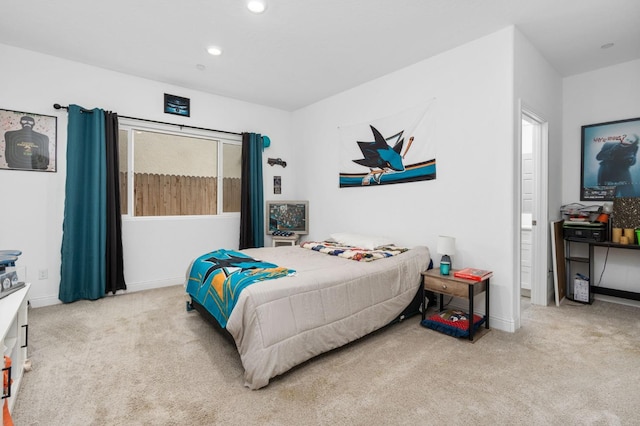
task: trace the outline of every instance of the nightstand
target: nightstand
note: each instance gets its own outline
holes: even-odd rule
[[[298,234],[295,234],[291,236],[272,236],[272,245],[273,247],[284,246],[294,246],[298,244],[299,236]]]
[[[474,331],[472,326],[474,310],[474,296],[484,292],[485,294],[485,328],[489,330],[489,296],[490,280],[492,273],[480,281],[458,278],[453,275],[456,270],[451,270],[450,275],[441,275],[439,269],[432,269],[422,273],[423,279],[423,298],[422,321],[426,316],[426,292],[429,291],[439,294],[439,300],[438,309],[443,312],[443,296],[446,295],[468,299],[469,306],[468,313],[470,319],[469,324],[469,340],[473,341]]]

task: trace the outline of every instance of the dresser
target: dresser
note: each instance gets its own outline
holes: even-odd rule
[[[11,358],[11,367],[5,368],[4,356],[1,363],[3,371],[8,371],[13,384],[8,388],[2,387],[2,396],[1,407],[7,399],[10,413],[12,411],[22,379],[24,371],[24,365],[27,358],[28,332],[28,294],[30,289],[30,285],[28,282],[24,287],[0,299],[0,349],[4,355]]]

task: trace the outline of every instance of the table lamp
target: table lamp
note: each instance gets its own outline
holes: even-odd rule
[[[437,246],[437,252],[442,255],[440,263],[440,273],[443,275],[449,275],[451,267],[451,260],[450,255],[455,255],[455,238],[448,236],[439,236]]]

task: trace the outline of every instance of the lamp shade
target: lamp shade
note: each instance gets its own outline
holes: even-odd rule
[[[455,255],[455,238],[448,236],[439,236],[437,244],[437,253],[445,255]]]

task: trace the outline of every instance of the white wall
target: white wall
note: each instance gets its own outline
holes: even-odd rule
[[[556,73],[517,30],[509,28],[291,113],[125,75],[0,44],[0,57],[6,66],[0,67],[0,108],[58,116],[58,173],[47,173],[0,170],[3,196],[11,205],[0,212],[0,248],[16,248],[25,251],[18,263],[28,268],[28,280],[32,282],[32,303],[36,306],[57,302],[65,183],[66,113],[50,107],[54,102],[104,108],[125,115],[233,131],[255,131],[271,136],[272,146],[265,151],[265,199],[310,199],[311,240],[323,238],[332,232],[348,230],[394,236],[398,244],[429,246],[437,266],[436,239],[441,233],[458,238],[454,267],[473,266],[495,270],[492,282],[492,326],[506,330],[518,328],[517,293],[518,157],[515,116],[519,99],[549,120],[549,214],[552,219],[560,204],[579,200],[580,125],[639,116],[640,60],[564,79],[559,88]],[[337,126],[382,117],[435,97],[437,180],[373,188],[338,188],[339,140]],[[218,246],[237,247],[238,215],[210,218],[144,219],[124,220],[125,276],[131,290],[181,283],[190,258]],[[165,91],[192,99],[192,118],[163,115],[162,99]],[[629,287],[639,271],[629,266],[638,260],[622,254],[607,271],[606,277],[615,270],[623,287]],[[266,157],[282,157],[288,164],[287,168],[266,165]],[[273,195],[272,176],[282,175],[282,195]],[[49,271],[49,279],[37,280],[41,268]]]
[[[72,103],[89,108],[99,107],[122,115],[236,132],[255,132],[269,135],[273,144],[264,152],[265,198],[272,192],[272,175],[283,175],[282,198],[291,198],[295,190],[295,163],[290,163],[286,169],[272,168],[265,163],[268,156],[285,157],[290,150],[291,113],[151,81],[0,44],[0,94],[0,108],[46,115],[57,116],[58,166],[56,173],[0,170],[3,204],[0,215],[0,248],[23,250],[18,265],[27,267],[27,280],[32,282],[31,301],[34,307],[58,302],[58,295],[66,165],[67,111],[53,109],[54,102],[64,105]],[[229,216],[188,219],[125,219],[123,223],[123,241],[125,260],[125,277],[129,290],[133,290],[182,283],[190,259],[206,251],[220,247],[238,248],[239,214]],[[164,114],[162,108],[164,92],[191,98],[191,118]],[[41,270],[48,270],[48,278],[40,281],[37,273]]]
[[[563,149],[562,204],[580,202],[581,132],[581,126],[610,121],[640,117],[640,59],[629,62],[566,78],[563,82],[564,99],[563,104]],[[609,253],[606,269],[602,277],[602,286],[638,292],[638,276],[640,276],[640,259],[637,251],[612,249]],[[598,284],[604,266],[605,250],[599,248],[596,253],[595,277],[592,284]],[[582,204],[598,204],[584,202]]]
[[[514,122],[519,125],[521,121],[521,108],[533,113],[542,121],[547,123],[548,135],[547,145],[540,154],[545,159],[535,166],[542,166],[538,174],[540,179],[547,178],[547,198],[540,200],[540,217],[535,216],[537,223],[536,238],[534,242],[535,257],[534,274],[535,283],[532,283],[532,303],[546,305],[554,296],[552,275],[548,271],[552,270],[550,236],[548,220],[558,219],[561,202],[561,192],[559,183],[562,177],[562,78],[523,34],[515,30],[514,88]],[[521,139],[517,134],[514,140],[516,152],[513,163],[520,164]],[[520,180],[520,167],[516,167],[515,182]],[[514,300],[514,310],[519,310],[519,300],[516,296]],[[520,187],[516,185],[516,199],[520,199]],[[520,245],[517,241],[514,250],[518,252]],[[537,190],[540,195],[542,187]]]
[[[514,199],[513,46],[513,28],[501,31],[294,112],[295,161],[298,165],[298,196],[310,199],[310,239],[323,239],[333,232],[348,231],[390,236],[400,245],[427,245],[437,267],[440,257],[436,252],[437,235],[456,236],[457,253],[453,258],[454,268],[469,266],[491,269],[496,273],[491,281],[491,326],[505,330],[513,330],[516,324],[513,302],[517,286],[513,279],[517,268],[513,247],[515,239],[514,207],[519,203]],[[434,97],[437,180],[364,188],[339,188],[339,141],[338,126],[385,117]],[[484,310],[483,298],[479,297],[476,305],[480,311]]]

